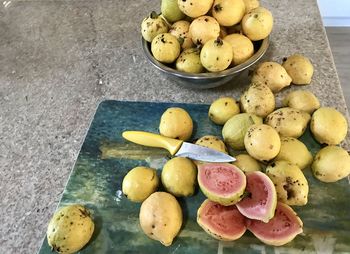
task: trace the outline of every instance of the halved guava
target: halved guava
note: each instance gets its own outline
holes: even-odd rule
[[[216,202],[222,205],[227,206],[237,203],[238,201],[242,199],[246,185],[246,177],[244,173],[238,168],[232,164],[224,163],[206,163],[198,166],[198,181],[201,191],[207,196],[209,200]]]
[[[251,220],[247,219],[247,228],[260,240],[266,244],[270,245],[279,246],[283,245],[291,241],[299,234],[303,233],[303,224],[301,220],[294,211],[291,207],[281,202],[278,202],[276,210],[275,215],[268,223],[256,220]]]
[[[274,215],[277,203],[277,196],[275,187],[273,183],[269,177],[263,173],[259,171],[246,173],[247,181],[246,194],[244,198],[237,205],[238,210],[246,217],[252,219],[259,220],[264,222],[268,222]]]
[[[238,210],[235,205],[228,206],[224,206],[210,200],[206,199],[202,204],[198,210],[197,215],[197,223],[209,234],[213,237],[219,240],[226,241],[230,241],[235,240],[241,237],[246,231],[245,218]]]

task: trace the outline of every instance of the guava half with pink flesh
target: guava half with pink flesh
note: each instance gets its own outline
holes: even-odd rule
[[[281,202],[278,202],[274,217],[267,223],[260,221],[247,219],[247,228],[260,240],[266,244],[276,246],[280,246],[285,244],[291,241],[299,234],[303,233],[303,224],[301,220],[294,211],[291,207]]]
[[[246,231],[245,218],[238,210],[235,205],[228,206],[224,206],[210,200],[206,199],[202,204],[198,210],[197,215],[197,223],[209,234],[213,237],[219,240],[226,241],[230,241],[235,240],[241,237]]]
[[[274,216],[275,211],[277,203],[277,195],[275,187],[273,183],[269,177],[263,173],[259,171],[252,172],[246,173],[247,180],[246,195],[237,205],[238,210],[246,217],[251,219],[260,220],[266,223]]]
[[[209,200],[216,202],[222,205],[227,206],[237,203],[238,201],[242,199],[246,185],[246,177],[244,173],[240,169],[235,166],[231,164],[225,163],[206,163],[198,166],[198,181],[201,191],[206,195]]]

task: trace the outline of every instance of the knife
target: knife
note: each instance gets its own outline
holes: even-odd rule
[[[145,146],[152,147],[163,148],[169,151],[171,155],[174,155],[178,157],[185,157],[196,160],[208,162],[232,162],[236,160],[234,157],[232,157],[227,154],[205,147],[175,139],[167,137],[152,133],[141,131],[124,131],[122,134],[123,138],[134,143]]]

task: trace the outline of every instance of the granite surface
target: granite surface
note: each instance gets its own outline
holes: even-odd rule
[[[234,81],[222,87],[208,90],[192,90],[183,88],[168,80],[147,62],[141,49],[139,29],[141,19],[154,9],[159,9],[159,1],[141,0],[137,1],[59,0],[28,0],[24,1],[8,0],[1,3],[0,10],[0,201],[0,253],[32,253],[37,251],[45,234],[46,226],[56,207],[98,103],[105,99],[140,101],[210,102],[219,96],[228,95],[238,98],[243,89],[247,86],[248,80]],[[323,105],[332,106],[345,113],[347,111],[332,57],[317,5],[316,0],[298,0],[292,1],[266,0],[261,2],[272,11],[275,18],[275,25],[271,38],[272,43],[264,59],[280,61],[284,57],[296,52],[308,55],[315,67],[315,74],[311,85],[307,87],[319,97]],[[278,97],[284,96],[285,90]]]

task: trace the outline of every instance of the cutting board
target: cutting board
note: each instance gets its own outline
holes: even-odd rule
[[[121,189],[122,180],[129,170],[140,165],[156,168],[159,176],[164,163],[170,158],[166,150],[142,147],[128,142],[121,137],[121,133],[126,130],[142,130],[157,133],[160,117],[165,110],[170,107],[181,107],[188,111],[194,121],[193,141],[205,135],[214,135],[221,136],[221,127],[214,124],[209,120],[207,114],[209,106],[200,104],[159,103],[139,102],[105,101],[99,105],[61,199],[59,207],[74,203],[83,204],[92,211],[95,223],[95,231],[91,240],[81,253],[175,253],[183,254],[188,253],[281,253],[325,253],[350,252],[350,191],[348,178],[332,184],[321,183],[313,177],[309,169],[303,170],[310,184],[309,203],[302,207],[293,207],[304,223],[304,233],[298,236],[290,243],[281,247],[268,246],[262,243],[247,231],[241,239],[231,242],[219,242],[208,235],[196,224],[196,211],[205,198],[198,188],[194,196],[187,198],[178,199],[183,209],[184,219],[183,227],[179,235],[170,247],[165,247],[158,242],[150,239],[143,233],[139,225],[138,217],[140,204],[131,202],[123,196]],[[308,131],[300,138],[314,154],[321,148]],[[41,254],[52,253],[45,239],[39,253]]]

